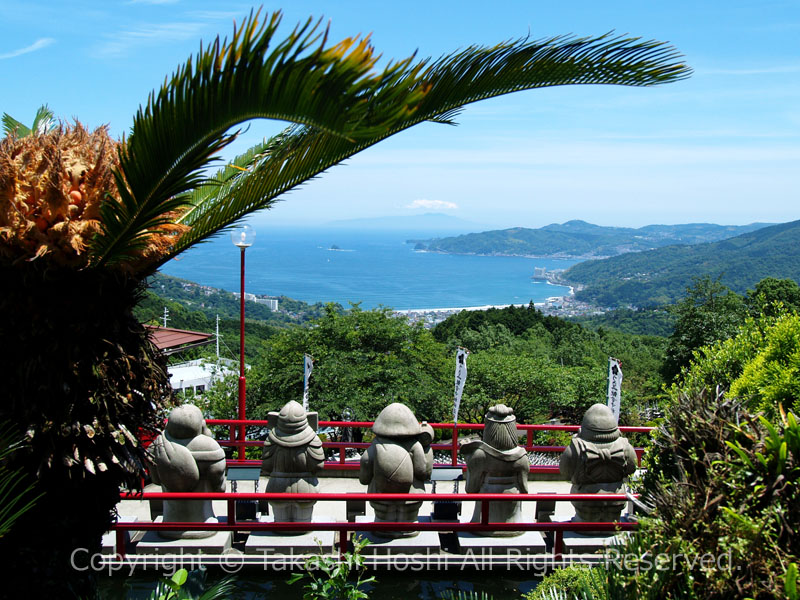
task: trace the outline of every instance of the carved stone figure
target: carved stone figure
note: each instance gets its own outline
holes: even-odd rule
[[[461,446],[461,452],[466,458],[467,471],[465,488],[467,493],[527,493],[530,462],[525,450],[518,446],[516,419],[512,408],[500,404],[490,408],[485,417],[485,425],[483,441],[467,442]],[[489,502],[489,522],[504,522],[513,523],[522,521],[522,502]],[[498,537],[513,537],[523,533],[515,531],[496,531],[494,532],[482,532],[478,535]],[[482,502],[476,502],[472,522],[480,522],[481,518]]]
[[[149,449],[151,460],[150,473],[152,480],[167,492],[225,492],[225,455],[223,450],[210,434],[199,408],[193,405],[187,404],[175,408],[171,411],[165,431],[157,437]],[[163,522],[216,522],[211,500],[164,500]],[[173,539],[197,539],[214,536],[214,531],[159,532],[162,537]]]
[[[621,436],[614,414],[605,404],[595,404],[587,410],[584,416],[579,433],[574,436],[570,444],[563,453],[560,460],[560,473],[572,481],[571,493],[621,494],[626,492],[625,479],[637,469],[636,453],[627,438]],[[575,521],[596,522],[608,522],[617,521],[625,505],[625,501],[587,502],[572,501],[576,511]]]
[[[270,493],[318,493],[318,480],[316,474],[324,465],[324,453],[321,441],[316,433],[318,422],[318,413],[314,412],[305,413],[302,405],[295,401],[290,401],[278,412],[267,413],[270,428],[269,439],[265,444],[263,457],[262,472],[270,476],[266,490]],[[311,522],[315,501],[271,501],[270,502],[276,522]]]
[[[430,445],[433,439],[433,429],[426,423],[419,424],[410,409],[403,404],[393,403],[382,410],[375,422],[372,429],[376,437],[361,459],[359,478],[362,484],[367,484],[369,493],[425,493],[424,483],[431,475],[433,464],[433,455]],[[371,501],[378,522],[416,522],[422,501]],[[415,537],[419,532],[404,532],[379,532],[379,536],[388,538]]]

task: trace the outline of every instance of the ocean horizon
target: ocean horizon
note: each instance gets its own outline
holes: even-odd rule
[[[256,226],[256,243],[246,250],[245,292],[261,295],[285,296],[313,304],[317,302],[360,303],[361,308],[370,309],[381,306],[404,310],[538,303],[571,293],[568,287],[530,279],[536,266],[551,270],[565,269],[581,261],[560,259],[446,254],[417,251],[405,240],[434,237],[428,232],[359,230],[335,228],[269,228]],[[240,250],[233,246],[228,233],[196,246],[162,267],[163,273],[233,292],[239,290]]]

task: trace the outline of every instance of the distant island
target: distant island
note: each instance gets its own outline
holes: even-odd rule
[[[609,227],[595,225],[581,220],[573,220],[560,224],[552,224],[536,229],[521,227],[472,233],[457,236],[427,239],[411,239],[406,242],[414,245],[414,250],[459,254],[500,255],[577,259],[594,259],[611,257],[634,252],[640,252],[673,245],[689,245],[719,241],[761,229],[771,224],[757,223],[741,226],[732,226],[703,223],[676,225],[650,225],[639,228]]]

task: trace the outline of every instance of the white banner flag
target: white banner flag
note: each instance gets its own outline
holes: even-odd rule
[[[303,402],[303,409],[308,412],[309,380],[313,370],[313,360],[311,356],[305,353],[304,358],[304,379]]]
[[[455,385],[454,400],[453,419],[454,423],[457,423],[458,414],[465,382],[467,375],[467,369],[466,360],[469,353],[467,349],[459,347],[457,350],[455,377]]]
[[[623,375],[620,361],[610,357],[609,362],[608,389],[608,406],[613,413],[619,423],[621,395],[621,386]]]

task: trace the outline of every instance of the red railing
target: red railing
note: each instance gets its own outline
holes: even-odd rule
[[[225,500],[227,504],[227,523],[167,522],[117,522],[111,528],[116,531],[116,554],[121,561],[125,558],[126,552],[124,533],[128,531],[295,531],[334,531],[339,533],[339,557],[346,551],[350,532],[413,531],[477,532],[486,531],[533,531],[554,532],[553,560],[560,560],[563,552],[563,531],[631,531],[639,527],[637,522],[614,522],[600,523],[578,522],[537,522],[489,523],[490,502],[528,501],[626,501],[633,497],[625,494],[563,494],[545,493],[523,494],[448,494],[310,493],[287,494],[283,493],[191,493],[159,492],[129,493],[120,494],[120,500]],[[268,522],[236,521],[235,502],[240,500],[350,501],[355,500],[410,501],[481,501],[481,521],[464,523],[448,521],[426,522]]]
[[[436,464],[434,468],[460,467],[464,468],[465,464],[458,462],[458,432],[480,430],[484,429],[484,424],[452,423],[430,423],[433,429],[452,430],[450,443],[436,443],[431,445],[431,449],[449,451],[451,455],[450,465]],[[236,447],[261,447],[266,442],[259,440],[236,440],[236,431],[244,426],[267,427],[269,422],[265,420],[207,419],[207,425],[229,426],[229,440],[219,440],[220,445]],[[535,431],[556,431],[577,432],[581,427],[576,425],[526,424],[518,424],[517,429],[526,432],[526,443],[523,447],[529,452],[545,452],[558,453],[563,452],[565,446],[546,446],[533,444],[533,436]],[[345,450],[349,448],[368,448],[370,444],[357,442],[337,442],[325,441],[322,447],[339,450],[339,461],[326,461],[324,468],[334,470],[359,470],[358,461],[347,461]],[[319,421],[319,427],[352,428],[371,428],[374,422],[350,421]],[[529,468],[532,473],[558,474],[558,466],[535,465]],[[654,427],[643,427],[620,426],[621,433],[649,433]],[[229,464],[246,465],[257,465],[262,462],[258,460],[237,458],[229,460]],[[639,461],[645,449],[639,447],[635,449]]]

